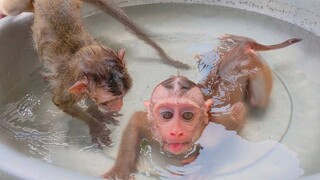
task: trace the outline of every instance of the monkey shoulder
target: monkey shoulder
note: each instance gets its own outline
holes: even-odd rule
[[[138,111],[136,112],[131,116],[130,123],[137,127],[142,128],[149,123],[147,117],[147,112],[142,111]]]

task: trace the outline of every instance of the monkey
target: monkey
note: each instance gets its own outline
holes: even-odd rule
[[[117,157],[113,167],[101,176],[104,178],[111,179],[131,179],[134,172],[136,171],[138,159],[144,142],[148,142],[153,147],[151,151],[158,151],[162,154],[167,154],[169,159],[177,158],[180,166],[193,162],[199,154],[200,145],[195,143],[200,137],[203,131],[209,122],[216,122],[211,118],[210,112],[213,102],[212,98],[206,98],[198,85],[194,82],[183,76],[173,76],[163,81],[154,88],[149,101],[145,101],[144,104],[146,111],[141,111],[135,112],[132,116],[123,132]],[[226,115],[219,119],[225,118],[226,121],[232,119]],[[235,116],[237,119],[237,112]]]
[[[186,64],[179,61],[175,60],[164,51],[160,46],[160,45],[150,38],[144,30],[133,22],[119,6],[111,0],[82,0],[85,2],[96,5],[96,6],[116,19],[126,27],[127,27],[139,38],[145,42],[156,50],[161,59],[164,63],[180,69],[190,69],[190,66]],[[14,16],[19,14],[23,12],[32,12],[34,8],[32,2],[37,0],[0,0],[0,14],[3,16],[7,15]],[[3,12],[1,13],[1,8],[2,6]]]
[[[15,16],[23,12],[32,12],[33,10],[32,0],[0,0],[0,13],[1,17],[4,17],[8,15],[11,16]]]
[[[227,129],[240,130],[244,123],[247,112],[247,108],[243,101],[247,101],[252,108],[264,109],[268,105],[273,84],[272,71],[268,65],[255,51],[265,51],[283,48],[301,41],[303,39],[293,38],[278,44],[272,45],[263,45],[248,37],[225,34],[220,39],[220,43],[218,50],[205,53],[196,56],[198,63],[199,77],[198,84],[207,98],[212,98],[214,103],[211,112],[213,122],[224,124]],[[227,121],[224,119],[227,117],[232,118]],[[237,113],[237,118],[233,117]]]
[[[141,147],[139,144],[143,139],[147,139],[151,143],[158,142],[160,148],[169,153],[175,155],[187,154],[191,147],[198,140],[206,126],[209,122],[221,124],[228,130],[235,130],[238,134],[244,124],[247,113],[246,105],[243,102],[244,98],[248,98],[251,106],[258,108],[265,108],[268,104],[269,99],[272,87],[272,72],[270,68],[258,55],[255,51],[263,51],[282,48],[301,41],[301,39],[295,38],[290,39],[279,44],[266,46],[258,43],[250,38],[226,34],[220,39],[221,43],[219,50],[214,55],[214,52],[203,54],[197,56],[201,79],[199,79],[197,84],[184,77],[173,77],[166,80],[159,84],[153,91],[150,101],[146,101],[144,104],[148,112],[136,112],[131,118],[126,128],[123,133],[117,158],[113,167],[101,176],[104,178],[111,178],[130,179],[135,171]],[[187,157],[181,161],[182,165],[194,161],[198,154],[194,156]]]
[[[117,52],[107,47],[100,44],[93,39],[86,30],[80,15],[80,0],[37,0],[33,3],[34,9],[34,22],[32,27],[34,46],[45,69],[44,75],[51,87],[53,96],[52,99],[53,103],[68,114],[84,121],[89,127],[89,131],[92,137],[92,141],[100,146],[105,145],[111,145],[110,132],[99,118],[104,117],[105,112],[116,112],[120,111],[123,104],[123,97],[130,89],[132,85],[132,79],[129,74],[124,60],[125,50],[121,49]],[[77,103],[84,99],[91,100],[93,105],[85,112]],[[98,108],[99,110],[93,111]]]

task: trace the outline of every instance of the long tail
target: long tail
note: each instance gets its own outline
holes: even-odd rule
[[[100,8],[113,17],[123,24],[124,26],[128,27],[131,31],[135,33],[137,37],[138,37],[154,48],[163,59],[164,63],[168,64],[180,69],[190,69],[190,66],[179,61],[175,60],[166,53],[156,42],[149,38],[149,37],[144,31],[144,30],[139,27],[131,20],[129,18],[121,8],[111,0],[96,0],[97,4],[98,3]],[[88,2],[92,2],[92,0],[88,1]]]
[[[250,45],[251,49],[255,50],[256,51],[265,51],[277,49],[283,48],[291,45],[301,41],[303,39],[297,38],[294,38],[287,40],[281,43],[272,45],[263,45],[253,41],[250,42]]]

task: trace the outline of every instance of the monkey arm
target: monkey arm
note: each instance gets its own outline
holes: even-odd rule
[[[72,106],[65,109],[63,111],[81,120],[87,124],[89,128],[89,132],[91,136],[92,140],[92,142],[98,144],[98,145],[100,148],[105,145],[109,146],[110,144],[111,146],[112,140],[110,139],[110,135],[111,131],[107,128],[105,123],[99,121],[86,112],[77,105],[76,104]]]
[[[118,126],[120,121],[115,118],[122,115],[121,114],[113,113],[109,113],[103,112],[100,110],[99,110],[98,106],[93,103],[88,107],[88,109],[86,111],[89,115],[101,122],[104,122],[108,124],[112,124]]]
[[[55,94],[52,99],[55,105],[56,105],[66,113],[82,121],[88,125],[90,134],[92,139],[92,142],[98,144],[99,147],[102,147],[104,145],[111,145],[112,142],[109,136],[110,136],[110,130],[106,127],[105,123],[99,121],[86,112],[75,103],[79,100],[75,98],[76,97],[70,95],[66,95],[66,98],[61,95],[56,95],[59,94],[64,94],[56,90]]]
[[[128,124],[124,130],[122,136],[117,158],[115,163],[113,167],[109,171],[102,175],[103,178],[110,178],[129,179],[131,174],[136,170],[136,166],[139,154],[140,154],[140,143],[142,139],[146,137],[146,133],[150,133],[146,126],[148,123],[145,112],[136,112],[131,118]]]

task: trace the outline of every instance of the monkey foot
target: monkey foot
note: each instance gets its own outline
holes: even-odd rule
[[[111,131],[106,127],[105,123],[104,123],[98,122],[100,123],[95,123],[95,124],[90,126],[89,129],[92,140],[93,143],[97,144],[99,148],[101,148],[105,146],[112,146],[112,141],[110,137]]]

